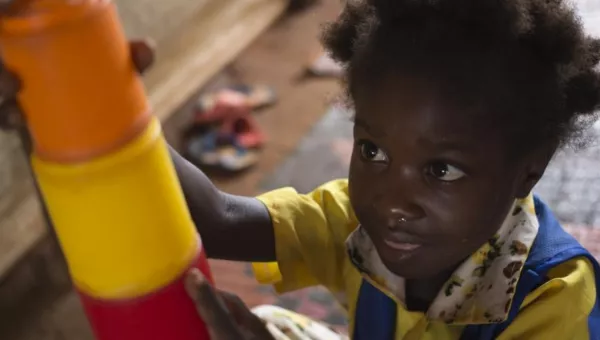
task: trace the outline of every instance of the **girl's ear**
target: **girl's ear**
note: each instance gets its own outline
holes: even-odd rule
[[[517,198],[522,199],[527,197],[531,192],[543,175],[549,163],[552,159],[556,151],[556,147],[537,148],[536,152],[531,153],[524,161],[523,171],[517,192]]]

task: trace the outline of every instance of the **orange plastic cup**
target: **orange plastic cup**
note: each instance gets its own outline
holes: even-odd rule
[[[135,71],[130,56],[130,51],[114,6],[109,0],[32,0],[24,3],[0,22],[0,47],[3,60],[7,68],[19,76],[23,85],[19,98],[33,138],[35,152],[40,158],[60,162],[77,162],[110,152],[135,137],[146,125],[150,118],[148,106],[142,83]]]

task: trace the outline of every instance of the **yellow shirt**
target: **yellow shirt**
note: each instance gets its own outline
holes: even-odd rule
[[[277,263],[257,263],[253,265],[257,279],[262,283],[274,284],[277,291],[281,293],[321,284],[329,289],[346,309],[350,320],[349,332],[353,330],[353,320],[358,294],[363,277],[347,256],[346,240],[359,225],[350,205],[346,180],[338,180],[323,185],[308,195],[302,195],[290,188],[279,189],[259,197],[269,210],[274,226],[276,242]],[[550,280],[527,296],[517,317],[498,339],[589,339],[588,326],[588,316],[595,303],[596,291],[593,267],[586,259],[579,258],[564,263],[549,271]],[[449,340],[459,339],[464,326],[431,319],[421,312],[410,312],[398,303],[396,339],[422,339]]]

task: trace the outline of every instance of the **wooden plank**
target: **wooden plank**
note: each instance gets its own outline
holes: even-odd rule
[[[158,45],[157,61],[144,80],[147,87],[150,102],[156,115],[164,122],[204,84],[230,62],[277,18],[286,8],[288,0],[216,0],[208,2],[184,27],[172,34],[172,39],[167,39]],[[29,190],[28,194],[14,210],[0,221],[0,281],[4,278],[18,262],[22,258],[41,240],[48,234],[34,190]]]
[[[162,41],[172,36],[173,31],[182,26],[186,25],[192,17],[193,17],[207,5],[216,0],[170,0],[166,1],[162,0],[111,0],[116,4],[123,27],[128,37],[133,39],[138,38],[150,38],[158,42]]]
[[[287,0],[218,0],[206,5],[190,23],[172,35],[172,39],[165,41],[158,46],[157,64],[146,75],[145,80],[154,112],[163,122],[187,100],[204,84],[220,70],[233,60],[242,50],[271,24],[285,9],[287,5]]]

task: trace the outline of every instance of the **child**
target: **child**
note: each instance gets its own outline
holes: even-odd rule
[[[196,219],[214,227],[199,228],[210,256],[258,262],[278,261],[253,265],[259,281],[273,283],[280,293],[318,284],[325,285],[347,306],[352,336],[357,339],[600,339],[599,266],[595,259],[562,229],[545,204],[530,194],[558,147],[577,141],[583,128],[590,126],[600,105],[600,41],[585,35],[578,20],[566,1],[528,0],[499,1],[483,0],[373,0],[349,2],[340,17],[326,30],[325,43],[335,58],[346,66],[349,97],[356,111],[354,132],[356,141],[348,179],[329,183],[304,196],[287,187],[261,196],[258,200],[219,193],[197,171],[179,164],[182,183]]]
[[[600,268],[596,260],[562,229],[546,205],[530,193],[558,148],[570,142],[580,142],[581,130],[590,125],[600,104],[600,41],[586,36],[566,0],[370,0],[349,2],[340,17],[327,29],[324,40],[332,55],[346,67],[348,95],[355,110],[355,143],[348,180],[333,181],[304,196],[287,187],[264,195],[257,199],[230,195],[217,190],[207,177],[173,152],[173,157],[190,210],[202,236],[209,257],[253,262],[259,281],[274,284],[280,293],[319,284],[326,286],[347,309],[353,339],[600,339],[600,308],[597,289],[600,278]]]

